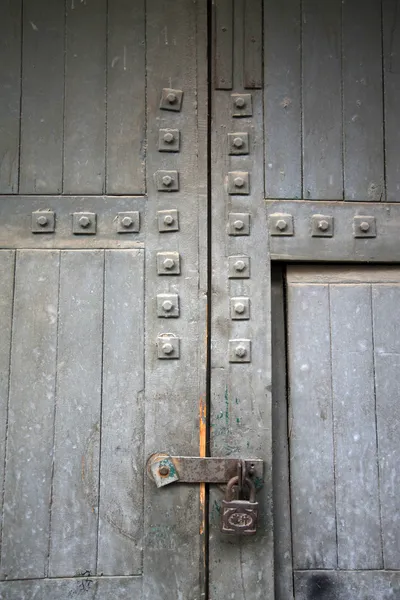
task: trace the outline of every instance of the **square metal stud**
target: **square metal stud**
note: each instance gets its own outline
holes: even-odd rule
[[[230,279],[236,278],[245,279],[250,278],[250,258],[247,256],[228,256],[228,275]]]
[[[175,318],[179,317],[180,313],[179,302],[179,298],[178,294],[171,294],[168,293],[164,294],[157,294],[157,317],[171,318],[171,317]]]
[[[333,237],[333,225],[334,221],[332,216],[320,215],[321,214],[312,215],[311,222],[311,235],[314,237]]]
[[[252,98],[251,94],[245,93],[243,94],[231,94],[232,108],[232,117],[245,117],[252,116]]]
[[[241,236],[250,234],[250,213],[229,213],[228,220],[228,234],[232,236]]]
[[[248,320],[250,317],[250,299],[247,297],[231,297],[230,300],[230,313],[231,319],[236,320]]]
[[[160,275],[175,275],[180,274],[180,256],[178,252],[158,252],[157,255],[157,273]]]
[[[157,190],[165,192],[173,192],[179,190],[179,176],[178,171],[174,171],[159,170],[155,174]]]
[[[249,152],[249,137],[248,133],[243,132],[243,133],[240,132],[236,133],[228,133],[228,137],[229,153],[231,155],[247,155]]]
[[[182,106],[183,92],[184,91],[176,89],[168,88],[163,88],[162,92],[160,104],[160,109],[164,110],[175,111],[180,111]]]
[[[353,236],[356,238],[367,238],[376,237],[376,221],[374,216],[355,216],[353,220]]]
[[[248,339],[234,339],[229,341],[229,362],[234,363],[247,363],[251,362],[251,341]]]
[[[158,228],[159,232],[163,232],[178,231],[179,229],[179,215],[178,210],[174,209],[167,210],[159,211],[157,213],[158,224]]]
[[[171,335],[166,334],[158,336],[157,340],[158,358],[161,359],[180,359],[180,339],[176,337]]]
[[[277,213],[279,214],[273,214],[269,216],[269,231],[271,236],[294,236],[294,231],[293,216],[289,214]]]
[[[55,211],[36,211],[32,213],[32,227],[31,229],[32,233],[51,233],[55,231]]]
[[[140,216],[138,211],[132,211],[128,212],[122,212],[118,213],[117,218],[117,233],[136,233],[140,231]]]
[[[159,129],[159,151],[166,152],[179,152],[180,148],[180,133],[178,129]]]
[[[97,216],[95,213],[83,212],[78,213],[73,213],[73,234],[89,234],[93,235],[96,234],[97,224]]]
[[[247,195],[250,193],[249,172],[241,171],[228,172],[228,193],[231,195]]]

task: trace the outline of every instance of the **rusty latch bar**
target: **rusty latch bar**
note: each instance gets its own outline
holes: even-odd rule
[[[237,474],[239,458],[225,457],[201,457],[171,456],[165,453],[157,453],[150,456],[147,462],[147,468],[149,476],[156,483],[157,487],[162,487],[171,483],[178,481],[182,483],[199,483],[201,482],[222,484],[226,483]],[[263,484],[263,459],[245,458],[244,462],[246,473],[251,474],[257,489],[261,488]]]

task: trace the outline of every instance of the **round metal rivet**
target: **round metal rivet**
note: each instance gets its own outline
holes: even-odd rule
[[[243,260],[239,260],[235,262],[234,267],[236,271],[243,271],[246,267],[246,265],[244,261]]]
[[[244,179],[241,177],[237,177],[234,179],[234,183],[236,187],[243,187],[244,185]]]
[[[168,355],[173,353],[173,347],[171,343],[165,343],[164,345],[163,343],[162,349],[163,353]]]
[[[233,225],[236,230],[242,230],[244,227],[244,222],[241,220],[236,220]]]
[[[245,105],[245,101],[243,97],[237,97],[235,101],[235,106],[239,108],[243,108]]]
[[[159,475],[163,477],[165,477],[169,475],[170,471],[169,467],[165,466],[161,466],[159,469]]]
[[[171,133],[169,132],[165,134],[163,139],[165,140],[163,141],[169,144],[173,142],[174,140],[174,135]]]
[[[164,268],[169,270],[173,268],[175,264],[175,262],[172,258],[168,258],[164,260],[163,264]]]
[[[166,215],[163,220],[164,224],[167,225],[172,225],[174,222],[174,217],[173,219],[172,215]]]
[[[44,215],[42,215],[37,218],[37,224],[42,227],[45,227],[48,223],[48,218]]]
[[[169,300],[165,300],[162,305],[163,310],[167,312],[168,312],[172,310],[174,306],[172,302]]]
[[[370,228],[370,224],[368,222],[364,221],[362,223],[361,221],[359,228],[360,226],[361,231],[366,232],[368,232]]]
[[[166,98],[167,100],[170,104],[174,104],[177,100],[177,97],[175,93],[169,93]]]
[[[320,220],[318,223],[318,229],[320,229],[322,231],[327,231],[329,227],[329,225],[328,221],[324,220]]]
[[[246,349],[244,346],[240,345],[235,348],[235,355],[238,357],[243,358],[246,354]]]
[[[167,186],[171,185],[171,184],[173,180],[171,176],[167,175],[165,176],[163,176],[162,181],[163,185]]]
[[[133,225],[133,219],[129,216],[125,216],[124,218],[123,216],[121,223],[123,227],[127,228]]]
[[[280,230],[280,231],[284,231],[287,227],[288,226],[286,221],[282,219],[279,219],[276,224],[276,228]]]
[[[239,302],[235,304],[234,308],[235,312],[239,314],[243,314],[245,310],[245,307],[243,303]]]
[[[81,216],[79,220],[79,225],[84,228],[86,228],[91,224],[91,220],[86,216]]]
[[[244,144],[244,142],[242,138],[240,137],[235,137],[233,141],[233,145],[238,148],[241,148]]]

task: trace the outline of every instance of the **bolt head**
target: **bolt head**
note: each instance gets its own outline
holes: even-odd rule
[[[234,308],[235,312],[239,314],[243,314],[245,310],[245,305],[243,303],[239,302],[235,304]]]
[[[170,104],[174,104],[177,100],[177,97],[175,93],[171,92],[169,93],[168,94],[166,98],[167,100]]]
[[[276,224],[276,228],[281,231],[284,231],[287,227],[288,225],[286,221],[282,219],[279,219]]]
[[[241,220],[235,220],[233,224],[235,229],[238,230],[242,230],[244,227],[244,222]]]
[[[170,186],[173,180],[171,176],[167,175],[165,175],[164,177],[163,175],[162,181],[163,185],[168,186]]]
[[[241,177],[236,177],[234,180],[234,182],[235,186],[240,188],[244,186],[244,179]]]
[[[327,231],[329,227],[329,225],[328,221],[324,220],[320,220],[318,223],[318,229],[320,229],[322,231]]]
[[[244,261],[243,260],[239,260],[235,262],[234,266],[235,270],[240,272],[244,270],[246,267],[246,265]]]
[[[86,216],[81,216],[79,220],[79,225],[84,228],[86,228],[91,224],[91,220]]]
[[[47,216],[43,215],[42,215],[37,218],[37,224],[42,227],[44,227],[48,224],[48,220]]]
[[[165,300],[162,305],[163,310],[167,312],[170,312],[173,308],[174,307],[173,303],[169,300]]]
[[[170,132],[167,133],[163,135],[165,136],[163,138],[165,143],[169,144],[173,142],[174,140],[174,135]]]
[[[237,148],[241,148],[244,144],[244,142],[242,138],[240,137],[235,137],[233,141],[233,145]]]
[[[159,468],[159,475],[163,477],[164,477],[168,476],[170,471],[169,467],[164,465]]]
[[[235,349],[235,355],[240,358],[243,358],[246,354],[247,353],[246,348],[242,345],[238,345]]]
[[[368,222],[364,221],[362,222],[361,222],[359,226],[360,230],[364,232],[368,232],[370,228],[370,224]]]
[[[175,260],[174,260],[171,258],[167,258],[163,261],[163,265],[165,269],[171,270],[175,265]]]
[[[170,343],[166,343],[162,345],[162,350],[164,354],[169,355],[173,353],[173,345]]]
[[[163,220],[164,224],[167,225],[171,225],[173,224],[175,219],[174,218],[172,215],[166,215]]]
[[[238,108],[243,108],[245,105],[245,99],[242,97],[237,97],[235,101],[235,106]]]
[[[124,218],[123,216],[121,223],[123,227],[127,228],[133,225],[133,219],[129,216],[125,216]]]

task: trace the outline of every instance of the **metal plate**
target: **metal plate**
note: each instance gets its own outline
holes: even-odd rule
[[[176,275],[180,274],[180,256],[178,252],[158,252],[157,255],[157,273],[160,275]]]
[[[158,359],[180,359],[180,339],[177,337],[170,334],[163,334],[157,337]]]
[[[160,103],[160,107],[162,110],[177,111],[179,112],[181,110],[183,97],[183,91],[178,89],[168,88],[163,88]]]
[[[131,211],[127,212],[122,212],[118,213],[117,224],[117,233],[138,233],[140,230],[140,215],[138,211]]]
[[[174,209],[169,209],[157,212],[158,227],[159,232],[164,232],[179,231],[179,215],[178,210]]]
[[[164,152],[179,152],[180,148],[180,133],[178,129],[159,129],[159,151]]]
[[[228,218],[228,234],[232,236],[242,236],[250,234],[250,213],[229,213]]]
[[[155,173],[156,185],[158,191],[167,192],[174,192],[179,191],[179,175],[177,171],[173,170],[169,171],[165,170],[160,170]]]
[[[249,152],[249,137],[248,133],[244,132],[239,132],[235,133],[228,133],[228,137],[229,155],[247,155]]]
[[[231,319],[236,320],[248,320],[250,317],[250,299],[247,297],[231,297],[230,300],[230,313]]]
[[[174,294],[167,293],[163,294],[157,294],[157,313],[158,317],[169,318],[175,318],[179,317],[180,313],[179,302],[179,294]]]
[[[32,233],[53,233],[55,230],[55,212],[48,210],[46,211],[37,211],[32,213]]]
[[[248,195],[250,192],[250,177],[248,171],[234,171],[228,173],[228,193],[231,195]]]
[[[252,94],[231,94],[232,106],[232,117],[247,117],[252,116]]]
[[[237,278],[246,279],[250,277],[250,257],[241,255],[243,256],[228,256],[228,274],[229,278]]]
[[[247,363],[251,362],[251,341],[247,339],[234,339],[229,341],[229,362],[234,363]]]
[[[73,213],[72,220],[72,230],[73,234],[78,235],[95,235],[97,227],[97,217],[96,213],[82,212],[78,213]]]

